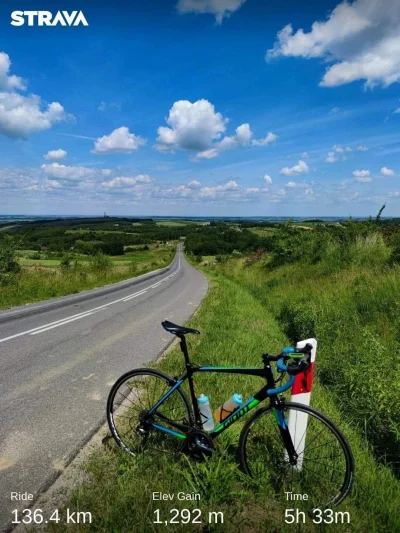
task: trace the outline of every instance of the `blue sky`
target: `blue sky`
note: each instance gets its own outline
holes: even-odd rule
[[[88,3],[84,0],[68,9],[82,9],[89,26],[66,27],[12,26],[9,20],[16,3],[2,2],[0,13],[0,214],[75,214],[168,215],[361,216],[375,214],[386,200],[386,215],[398,216],[400,204],[400,2],[393,0],[358,0],[348,4],[335,1],[249,0],[173,0]],[[22,2],[17,9],[57,11],[66,7],[62,2]]]

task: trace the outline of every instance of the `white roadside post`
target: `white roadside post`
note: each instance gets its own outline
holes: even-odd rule
[[[317,344],[317,340],[313,338],[300,341],[296,344],[296,348],[303,348],[307,343],[312,345],[310,364],[307,370],[297,375],[291,389],[291,402],[293,402],[309,406],[310,404],[313,379],[316,356]],[[298,456],[298,461],[294,469],[301,470],[304,455],[303,455],[306,443],[306,435],[308,420],[308,414],[295,410],[290,410],[288,420],[288,428],[291,435],[294,447]]]

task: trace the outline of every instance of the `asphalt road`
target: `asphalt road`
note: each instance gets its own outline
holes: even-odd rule
[[[77,301],[74,297],[61,299],[61,305],[46,310],[46,306],[33,306],[28,315],[16,311],[0,313],[0,530],[12,520],[11,509],[26,507],[26,503],[11,501],[10,492],[30,492],[36,497],[47,487],[104,420],[107,396],[114,380],[127,370],[144,365],[158,356],[173,339],[161,326],[161,321],[166,318],[178,323],[184,323],[198,307],[208,288],[207,279],[189,264],[179,250],[169,270],[161,272],[134,285],[117,284],[112,292],[97,291],[88,299]]]

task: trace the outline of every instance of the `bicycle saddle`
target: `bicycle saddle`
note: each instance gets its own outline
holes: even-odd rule
[[[201,334],[198,330],[177,325],[169,321],[163,321],[161,324],[165,330],[169,332],[178,336],[188,334]]]

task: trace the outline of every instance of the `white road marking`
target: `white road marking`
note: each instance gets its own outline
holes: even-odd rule
[[[65,320],[61,322],[47,327],[43,327],[40,329],[34,332],[30,333],[30,335],[36,335],[47,331],[64,325],[69,323],[86,317],[94,314],[102,310],[99,309],[95,311],[88,312],[79,316]]]
[[[146,290],[143,290],[139,292],[129,296],[124,299],[123,301],[126,302],[130,300],[147,292],[147,288]]]
[[[52,329],[59,325],[63,325],[76,320],[80,318],[84,318],[102,309],[104,309],[110,306],[123,301],[125,302],[145,292],[150,288],[155,288],[154,285],[147,288],[132,294],[107,303],[87,311],[83,312],[37,327],[0,339],[0,343],[4,342],[29,334],[33,335],[39,333]],[[180,256],[178,256],[178,268],[169,276],[159,281],[155,286],[157,286],[165,280],[174,275],[180,270]]]

